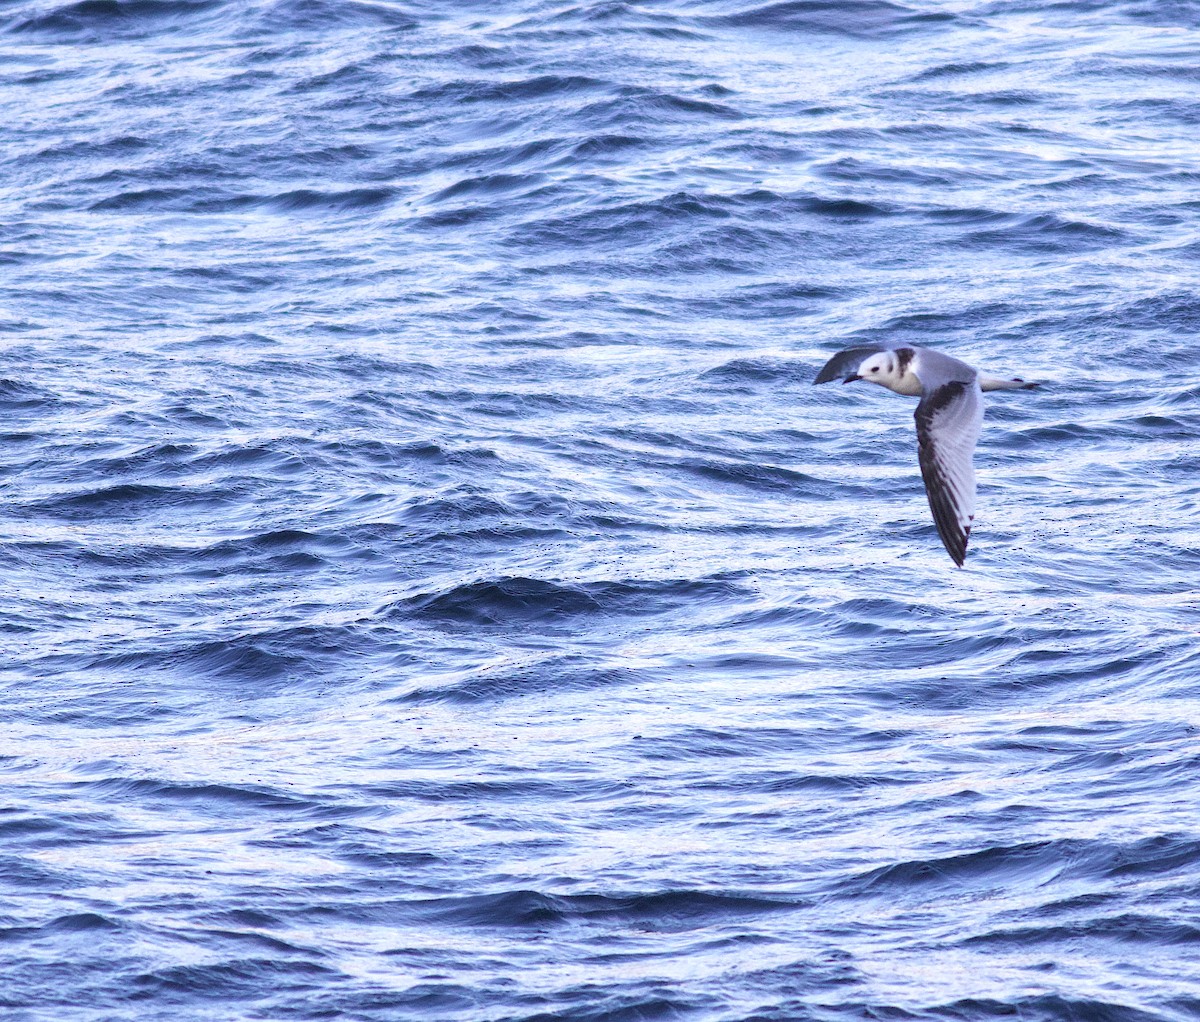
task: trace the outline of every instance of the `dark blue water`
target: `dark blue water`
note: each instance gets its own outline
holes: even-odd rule
[[[888,0],[514,0],[506,3],[297,0],[21,0],[0,5],[0,693],[0,1012],[6,1020],[571,1020],[1173,1022],[1200,1018],[1200,414],[1200,6],[1170,0],[899,3]],[[995,373],[1045,381],[1040,391],[992,394],[979,451],[980,505],[965,570],[954,568],[935,535],[917,467],[910,402],[876,388],[809,384],[833,350],[871,342],[929,344]]]

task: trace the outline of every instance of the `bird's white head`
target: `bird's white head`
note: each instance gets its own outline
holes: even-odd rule
[[[916,353],[913,348],[899,348],[892,350],[882,351],[868,357],[861,363],[856,372],[845,378],[844,383],[850,383],[859,380],[865,380],[902,394],[920,394],[920,382],[912,371],[911,366]]]

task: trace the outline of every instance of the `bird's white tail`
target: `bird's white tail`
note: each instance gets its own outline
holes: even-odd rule
[[[1035,389],[1040,385],[1035,382],[1027,382],[1019,378],[1005,379],[986,377],[980,377],[981,390],[986,391],[1024,389]]]

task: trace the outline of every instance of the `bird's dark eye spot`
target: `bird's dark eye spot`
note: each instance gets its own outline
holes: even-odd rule
[[[879,371],[879,367],[873,367],[871,370],[872,373],[876,373]]]

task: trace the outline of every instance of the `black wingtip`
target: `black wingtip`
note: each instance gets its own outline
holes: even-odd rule
[[[837,379],[843,379],[847,373],[853,373],[867,357],[885,349],[875,345],[851,347],[838,352],[831,356],[813,380],[813,384],[822,384],[831,382]]]
[[[817,385],[831,382],[842,374],[837,371],[836,356],[822,368],[814,379],[812,384]]]
[[[939,524],[939,532],[948,553],[958,568],[964,567],[971,528],[969,524],[962,533],[952,533],[948,536],[942,532]],[[954,547],[950,545],[953,539]]]

